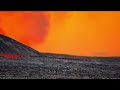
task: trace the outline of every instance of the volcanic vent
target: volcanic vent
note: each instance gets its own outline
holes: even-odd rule
[[[13,39],[6,36],[0,34],[0,57],[11,58],[24,58],[34,56],[40,56],[40,53],[33,49],[21,43],[20,43]]]

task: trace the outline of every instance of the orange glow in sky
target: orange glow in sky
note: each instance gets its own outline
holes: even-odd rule
[[[0,33],[11,37],[35,49],[41,52],[57,53],[64,54],[68,54],[82,56],[120,56],[120,12],[118,11],[47,11],[43,12],[37,11],[0,11]]]

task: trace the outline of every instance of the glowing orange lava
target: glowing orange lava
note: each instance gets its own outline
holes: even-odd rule
[[[120,56],[120,25],[119,20],[120,22],[120,12],[118,11],[43,11],[45,12],[37,11],[4,11],[6,12],[1,11],[0,14],[0,33],[4,34],[13,38],[37,50],[41,52],[57,53],[84,56]]]

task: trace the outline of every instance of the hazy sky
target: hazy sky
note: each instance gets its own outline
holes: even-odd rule
[[[120,12],[110,11],[82,11],[66,11],[62,12],[58,11],[58,12],[55,11],[51,12],[53,11],[46,12],[48,11],[42,12],[25,12],[27,11],[21,12],[16,12],[18,11],[10,12],[11,11],[5,12],[1,11],[0,14],[0,33],[4,34],[13,38],[25,44],[30,46],[35,49],[41,52],[58,53],[76,55],[83,56],[81,55],[88,56],[120,56]]]

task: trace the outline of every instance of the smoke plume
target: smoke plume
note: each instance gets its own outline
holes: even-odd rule
[[[25,12],[13,12],[15,11],[11,12],[10,11],[2,12],[1,10],[0,15],[0,22],[1,26],[0,29],[0,33],[11,37],[27,45],[31,46],[35,44],[42,43],[43,43],[48,32],[49,24],[49,19],[48,15],[47,15],[43,12],[29,12],[31,11]]]

